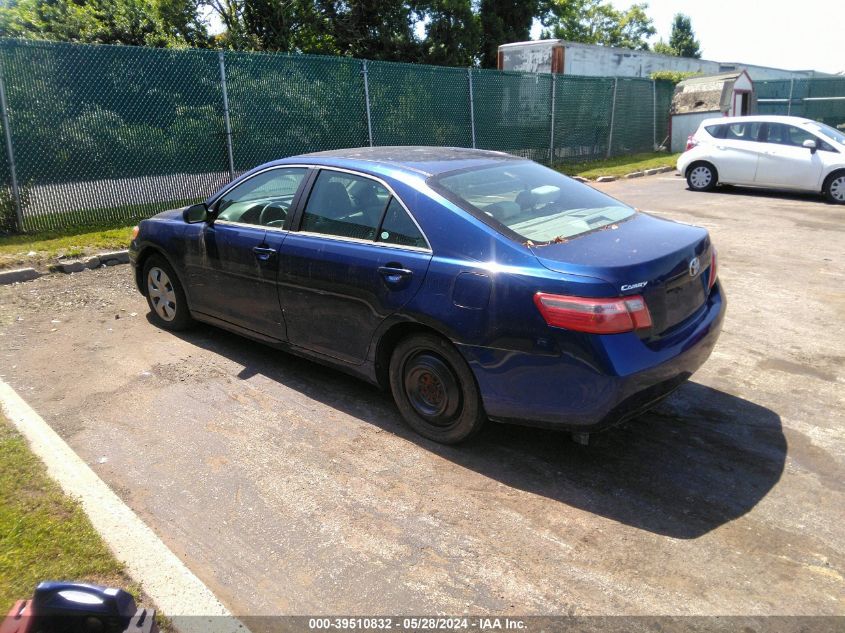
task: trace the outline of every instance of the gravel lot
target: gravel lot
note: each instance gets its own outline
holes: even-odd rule
[[[681,179],[669,174],[602,185],[601,189],[657,215],[708,227],[719,249],[721,278],[728,295],[728,316],[716,352],[693,380],[653,412],[578,447],[564,434],[491,424],[478,439],[462,447],[439,447],[408,432],[387,395],[336,372],[205,326],[179,336],[152,327],[127,265],[0,288],[0,373],[74,448],[236,614],[630,614],[845,614],[845,389],[845,262],[843,255],[845,209],[808,197],[731,190],[708,194],[689,193]]]

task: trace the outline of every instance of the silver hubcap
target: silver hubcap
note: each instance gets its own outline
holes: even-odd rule
[[[175,318],[177,306],[176,301],[176,295],[170,279],[164,271],[157,267],[152,267],[149,272],[147,279],[147,284],[148,294],[155,310],[159,317],[166,321],[171,321]]]
[[[830,183],[829,191],[832,198],[839,202],[845,202],[845,176],[839,176]]]
[[[698,166],[691,171],[690,176],[690,183],[694,188],[699,189],[709,186],[712,180],[712,174],[709,168],[702,166]]]

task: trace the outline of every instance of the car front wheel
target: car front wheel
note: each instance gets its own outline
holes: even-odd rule
[[[838,204],[845,204],[845,171],[840,171],[832,174],[826,181],[824,190],[826,197],[830,202]]]
[[[477,386],[471,371],[457,350],[447,341],[435,335],[422,333],[413,335],[401,341],[394,350],[390,362],[390,385],[396,403],[405,420],[420,435],[444,444],[453,444],[466,440],[480,430],[486,419]]]
[[[717,186],[717,176],[715,168],[711,165],[707,163],[695,163],[689,169],[686,177],[689,188],[695,191],[711,191]]]
[[[171,266],[161,256],[153,255],[145,262],[143,270],[143,278],[145,286],[145,293],[150,308],[153,321],[160,327],[171,330],[183,330],[194,323],[188,309],[184,291],[179,280]]]

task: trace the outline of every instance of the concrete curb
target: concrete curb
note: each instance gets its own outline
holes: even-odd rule
[[[33,280],[43,275],[34,268],[28,267],[29,268],[24,268],[0,271],[0,285],[5,285]]]
[[[601,176],[596,179],[597,184],[598,183],[613,182],[617,180],[617,178],[613,176]]]
[[[48,266],[48,272],[68,274],[81,272],[87,269],[93,270],[102,266],[110,266],[129,263],[129,257],[128,250],[121,250],[102,253],[85,258],[79,259],[59,261]],[[32,280],[46,274],[40,272],[33,268],[23,268],[6,271],[0,271],[0,285]]]
[[[67,494],[79,500],[95,528],[118,559],[124,563],[130,576],[139,583],[165,616],[172,619],[177,629],[185,633],[249,633],[248,629],[224,607],[214,595],[159,538],[91,469],[33,409],[6,382],[0,381],[0,405],[8,418],[26,438],[33,452],[44,462],[51,477],[56,480]]]
[[[625,178],[628,179],[643,177],[646,173],[642,171],[636,171],[625,175]]]

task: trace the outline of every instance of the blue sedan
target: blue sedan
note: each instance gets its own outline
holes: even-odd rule
[[[678,387],[709,357],[719,335],[726,304],[717,276],[716,253],[706,230],[653,217],[534,162],[498,152],[432,147],[375,147],[315,153],[267,163],[241,176],[202,203],[141,221],[129,249],[139,289],[148,300],[153,320],[164,329],[180,330],[199,320],[331,365],[390,390],[406,422],[421,435],[442,443],[457,443],[477,433],[487,419],[566,429],[583,441],[589,433],[633,417],[651,407]]]

